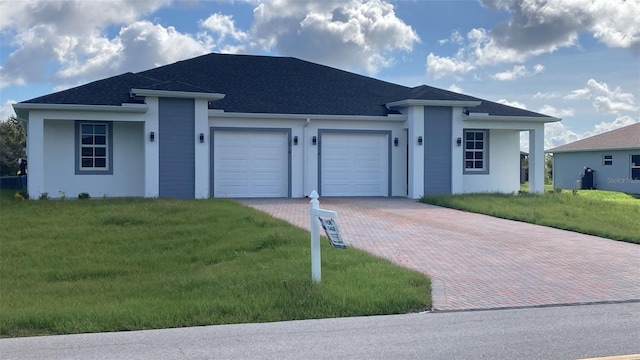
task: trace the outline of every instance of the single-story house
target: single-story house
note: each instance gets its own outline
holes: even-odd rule
[[[126,73],[14,104],[15,113],[27,123],[29,170],[28,193],[34,199],[44,192],[55,198],[63,191],[69,198],[85,192],[94,197],[111,196],[198,198],[219,197],[306,197],[315,189],[323,196],[403,196],[418,198],[425,194],[498,191],[513,192],[519,189],[520,131],[529,131],[530,154],[529,165],[530,191],[543,192],[544,123],[561,119],[453,92],[427,86],[407,87],[290,57],[235,55],[213,53],[136,73]]]
[[[547,150],[548,153],[553,153],[553,187],[559,189],[590,188],[640,194],[640,122],[631,125],[600,134]]]

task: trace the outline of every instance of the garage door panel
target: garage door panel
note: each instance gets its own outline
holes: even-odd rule
[[[320,170],[322,196],[388,196],[389,175],[388,145],[388,134],[356,133],[327,133],[322,135],[321,163]]]
[[[213,168],[213,193],[215,197],[287,197],[289,185],[288,150],[288,133],[283,131],[231,131],[220,130],[214,131]]]

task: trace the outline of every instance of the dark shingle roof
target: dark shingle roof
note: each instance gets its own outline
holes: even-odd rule
[[[210,93],[211,90],[204,88],[199,87],[180,81],[163,81],[165,82],[155,83],[148,85],[136,87],[137,89],[156,90],[174,91],[189,92],[197,92]]]
[[[600,134],[560,146],[546,151],[551,153],[558,152],[589,151],[598,150],[606,150],[640,148],[640,123],[636,123],[631,125]]]
[[[63,104],[105,105],[112,105],[119,106],[123,103],[138,103],[142,102],[131,98],[129,94],[131,88],[149,86],[159,81],[147,78],[131,73],[126,73],[120,75],[96,81],[83,85],[25,101],[23,103]]]
[[[509,106],[502,104],[486,100],[476,99],[482,101],[481,105],[468,109],[472,112],[477,113],[487,113],[493,116],[508,116],[531,117],[545,117],[546,115],[523,109]]]
[[[211,103],[211,107],[229,112],[258,113],[360,115],[383,116],[399,112],[387,108],[385,104],[405,99],[434,100],[483,101],[481,106],[473,108],[473,112],[482,112],[500,116],[526,116],[543,117],[547,116],[424,85],[411,88],[290,57],[281,57],[219,54],[213,53],[152,69],[135,74],[129,73],[97,81],[71,89],[25,101],[24,103],[113,105],[141,102],[129,96],[131,88],[193,92],[209,92],[226,94],[225,98]]]

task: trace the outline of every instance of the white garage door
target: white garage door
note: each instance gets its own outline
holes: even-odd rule
[[[214,197],[288,197],[288,179],[289,175],[288,154],[288,133],[284,132],[260,131],[253,132],[241,131],[225,131],[215,130],[214,134],[213,149],[214,162],[213,177]]]
[[[384,134],[352,133],[326,133],[321,136],[321,196],[388,196],[389,177],[388,144],[388,135]]]

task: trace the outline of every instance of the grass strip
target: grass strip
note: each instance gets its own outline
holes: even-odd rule
[[[574,193],[568,189],[560,191],[550,191],[543,194],[521,193],[517,194],[483,193],[448,195],[436,195],[423,197],[421,201],[425,203],[508,219],[515,220],[593,235],[633,243],[640,243],[640,199],[636,196],[617,192],[594,190],[580,190]]]

